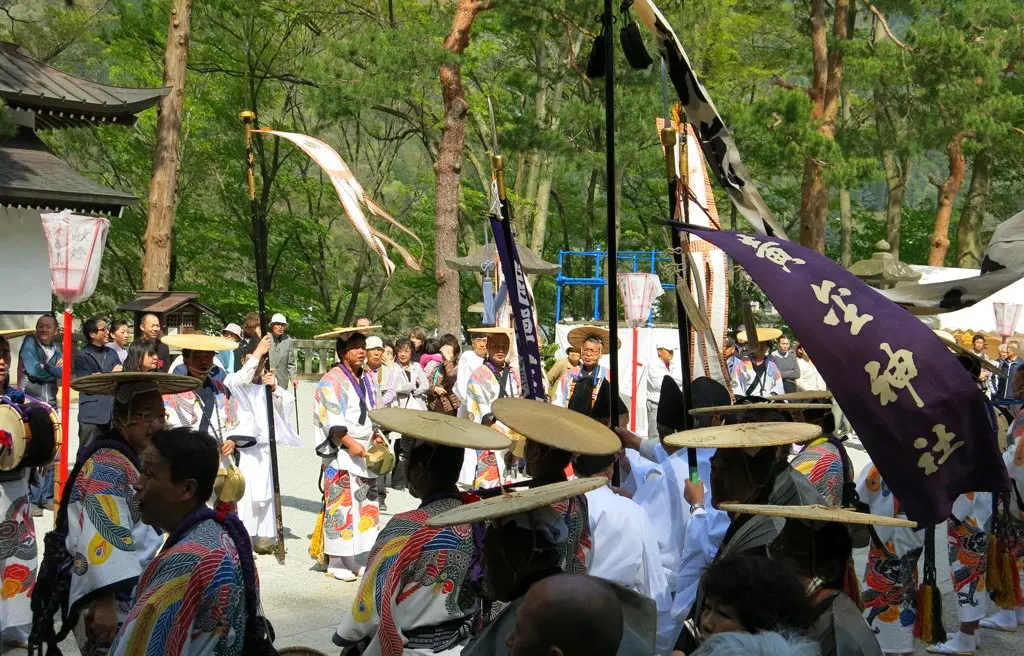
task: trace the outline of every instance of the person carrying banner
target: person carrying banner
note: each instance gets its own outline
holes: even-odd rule
[[[581,355],[580,363],[576,366],[570,367],[557,381],[553,394],[552,404],[587,413],[594,404],[600,389],[605,382],[610,380],[610,370],[600,364],[600,359],[610,346],[610,333],[605,329],[594,326],[577,326],[568,333],[567,338],[571,345],[579,350]]]
[[[517,398],[523,395],[520,374],[508,361],[512,330],[500,327],[483,327],[469,330],[475,334],[487,335],[487,360],[473,372],[466,387],[466,418],[477,423],[488,423],[493,402],[503,398]],[[467,455],[459,482],[466,487],[474,489],[491,489],[501,485],[505,450],[497,452],[487,449],[483,449]],[[504,426],[499,423],[493,427],[503,433],[507,432]]]
[[[366,571],[350,610],[344,613],[332,641],[341,648],[356,647],[363,655],[399,656],[410,653],[457,654],[471,635],[472,624],[480,612],[479,581],[474,579],[474,532],[469,525],[438,528],[425,526],[430,518],[464,505],[466,498],[457,490],[457,478],[467,449],[507,449],[510,440],[497,431],[462,419],[425,411],[390,408],[371,411],[371,419],[386,429],[402,434],[411,445],[408,473],[409,491],[421,501],[418,508],[395,515],[381,531],[369,555]]]
[[[320,379],[313,398],[314,422],[321,430],[324,440],[315,449],[325,464],[324,477],[325,512],[323,528],[324,553],[329,557],[328,574],[341,581],[355,581],[364,570],[357,563],[358,557],[370,550],[379,532],[379,511],[376,475],[367,466],[366,453],[372,444],[386,445],[385,438],[373,425],[368,413],[379,405],[372,379],[364,369],[366,334],[378,326],[340,328],[315,338],[336,338],[336,351],[340,362]]]

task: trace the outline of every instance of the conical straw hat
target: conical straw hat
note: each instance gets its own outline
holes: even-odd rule
[[[0,330],[0,338],[15,339],[35,332],[35,328],[22,328],[20,329],[6,329]]]
[[[451,416],[436,412],[402,408],[384,408],[370,411],[369,416],[372,421],[392,431],[400,433],[405,437],[411,437],[438,445],[486,450],[507,449],[511,444],[510,439],[497,430],[466,419]]]
[[[762,515],[821,522],[833,522],[847,524],[858,524],[895,527],[916,528],[918,523],[907,519],[857,512],[850,509],[819,505],[797,506],[785,506],[762,504],[721,503],[718,507],[722,511],[744,514]]]
[[[690,409],[690,415],[729,414],[739,414],[752,411],[778,411],[783,412],[805,410],[832,410],[831,404],[815,403],[782,403],[765,402],[761,403],[752,403]]]
[[[129,384],[151,384],[161,394],[175,394],[195,389],[202,385],[202,381],[191,376],[177,375],[155,372],[118,372],[116,373],[102,373],[92,374],[72,381],[71,388],[83,393],[99,395],[113,395],[118,387]]]
[[[217,352],[238,349],[238,344],[234,341],[224,337],[193,333],[186,334],[180,333],[162,337],[161,341],[169,347],[199,351]]]
[[[606,477],[587,477],[568,481],[554,483],[526,489],[517,488],[502,492],[497,496],[451,509],[429,519],[427,525],[433,527],[446,527],[494,519],[523,513],[587,493],[607,485],[608,481]]]
[[[328,332],[320,334],[314,336],[314,339],[329,339],[346,336],[355,333],[365,334],[382,327],[378,325],[372,325],[370,326],[348,327],[340,327]]]
[[[825,390],[821,391],[800,391],[769,397],[772,402],[786,401],[789,402],[809,402],[825,400],[831,400],[833,396],[832,392]]]
[[[610,334],[607,329],[597,326],[577,326],[569,331],[567,335],[567,339],[571,345],[582,351],[582,344],[590,337],[595,337],[601,340],[603,352],[607,354],[610,350]],[[618,346],[621,347],[621,340],[617,339]]]
[[[756,448],[776,446],[805,442],[821,435],[821,428],[812,424],[792,422],[762,422],[710,427],[678,432],[663,439],[667,446],[686,448]]]
[[[555,448],[574,453],[588,455],[605,455],[617,452],[621,447],[621,441],[607,426],[581,413],[537,400],[518,398],[503,398],[493,402],[492,412],[499,421],[533,441]]]

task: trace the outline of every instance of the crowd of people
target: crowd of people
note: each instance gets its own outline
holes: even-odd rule
[[[648,434],[628,431],[628,408],[612,391],[604,359],[613,336],[598,326],[571,329],[565,357],[546,373],[548,404],[530,400],[511,353],[513,334],[501,327],[470,328],[468,346],[456,335],[429,337],[418,327],[393,341],[382,339],[367,317],[318,337],[334,340],[337,360],[316,385],[312,402],[324,498],[311,552],[335,580],[359,583],[354,602],[341,619],[333,641],[348,654],[733,654],[910,654],[916,637],[928,640],[934,653],[975,653],[983,628],[1014,632],[1024,621],[1024,599],[1019,582],[1024,507],[980,492],[960,495],[945,528],[961,626],[945,637],[932,614],[935,556],[927,547],[936,529],[910,523],[873,464],[855,476],[830,396],[805,352],[775,329],[751,328],[725,343],[728,384],[701,377],[691,383],[695,429],[686,430],[680,381],[672,374],[673,344],[657,344],[657,361],[646,364]],[[46,478],[23,468],[0,474],[13,539],[5,549],[2,613],[5,640],[51,646],[73,632],[82,654],[269,653],[273,632],[261,612],[254,554],[270,554],[279,546],[270,458],[270,416],[278,445],[302,445],[290,420],[294,412],[295,352],[281,314],[261,336],[257,316],[226,326],[220,335],[161,335],[157,317],[145,316],[140,339],[128,343],[129,325],[93,317],[82,323],[86,346],[73,354],[74,387],[79,391],[79,450],[59,504],[56,527],[38,555],[30,509]],[[10,343],[0,335],[4,405],[54,408],[63,360],[54,318],[45,314],[23,342],[18,388],[10,384]],[[976,343],[957,357],[990,397],[1006,389],[1024,401],[1024,371],[1009,343],[1005,363],[984,360]],[[1004,462],[1015,485],[1024,485],[1023,418],[1009,416]],[[407,490],[422,503],[381,525],[389,490]],[[853,548],[870,548],[862,587],[852,567]],[[234,471],[244,475],[244,492],[232,483]],[[985,596],[991,590],[996,611],[989,615]]]

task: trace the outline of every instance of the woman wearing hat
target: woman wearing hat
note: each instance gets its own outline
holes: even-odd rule
[[[163,536],[139,519],[135,487],[140,477],[139,455],[150,443],[153,433],[165,426],[164,395],[194,389],[200,382],[194,378],[157,373],[92,374],[73,381],[72,387],[80,392],[113,397],[112,428],[81,449],[75,467],[69,475],[56,519],[57,540],[46,539],[46,552],[33,595],[33,638],[54,646],[73,629],[82,655],[105,654],[131,606],[131,594],[141,574],[163,543]],[[54,634],[54,615],[69,608],[67,616],[61,616],[61,633]]]
[[[393,408],[372,411],[372,419],[385,428],[401,434],[411,445],[408,467],[408,483],[411,494],[422,501],[417,509],[395,515],[383,528],[374,545],[351,612],[346,612],[333,640],[340,647],[359,645],[360,653],[387,656],[415,653],[458,654],[468,639],[480,609],[479,580],[473,580],[474,533],[469,525],[438,528],[425,526],[430,518],[463,505],[465,500],[456,487],[466,449],[507,449],[510,441],[499,432],[469,421],[430,412]]]
[[[366,335],[377,326],[339,328],[316,338],[335,337],[339,363],[322,377],[314,393],[313,405],[315,421],[325,439],[316,449],[324,462],[325,502],[323,552],[329,557],[328,574],[341,581],[355,581],[363,570],[356,559],[371,549],[379,531],[379,510],[376,474],[369,468],[366,456],[371,444],[387,445],[384,437],[373,425],[369,412],[379,407],[374,382],[363,366],[366,359]]]

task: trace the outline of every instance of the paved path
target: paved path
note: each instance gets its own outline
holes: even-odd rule
[[[311,402],[313,383],[303,382],[299,388],[300,431],[305,441],[305,448],[289,448],[280,450],[280,467],[282,482],[282,501],[286,534],[287,557],[285,565],[280,565],[273,556],[257,556],[264,611],[275,627],[278,647],[299,645],[318,649],[332,655],[339,652],[331,643],[331,637],[341,618],[350,609],[358,584],[338,582],[316,568],[307,553],[309,540],[320,505],[317,484],[319,461],[313,451],[313,435]],[[944,535],[939,535],[937,546],[939,583],[944,596],[945,626],[954,631],[957,625],[955,600],[952,594],[948,565],[941,555],[945,554]],[[1024,630],[1014,634],[984,631],[982,654],[1024,654]],[[416,507],[416,500],[407,494],[392,492],[388,496],[389,513],[383,513],[383,518]],[[866,453],[855,442],[849,452],[858,472],[868,461]],[[37,521],[37,531],[41,537],[52,525],[52,515],[48,513]],[[858,574],[863,574],[866,549],[855,554]],[[66,655],[79,653],[70,640],[61,646]],[[25,653],[10,649],[7,653]],[[917,653],[926,653],[922,646]],[[72,451],[78,445],[72,442]]]

